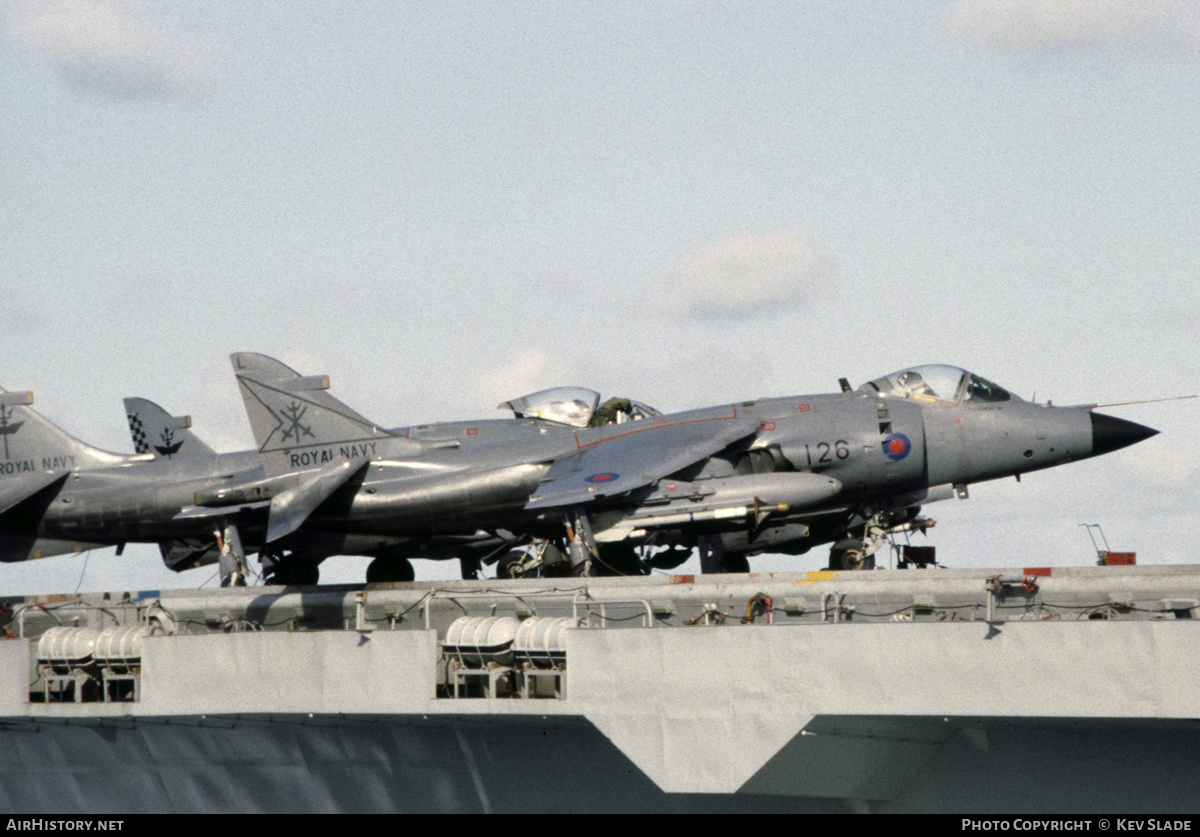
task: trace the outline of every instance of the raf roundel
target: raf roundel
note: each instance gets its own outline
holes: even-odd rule
[[[585,481],[591,483],[605,483],[618,479],[620,474],[608,472],[594,474],[585,478]]]
[[[885,437],[882,444],[884,454],[890,459],[894,461],[898,461],[904,459],[909,453],[912,447],[911,442],[907,436],[901,433],[894,433]]]

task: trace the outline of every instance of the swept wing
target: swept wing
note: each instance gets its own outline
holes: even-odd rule
[[[616,496],[643,487],[712,455],[737,442],[754,435],[759,429],[759,420],[739,417],[731,407],[728,415],[682,420],[657,419],[611,426],[599,434],[575,432],[577,450],[554,461],[541,486],[526,505],[527,509],[536,510],[588,503],[597,499]]]

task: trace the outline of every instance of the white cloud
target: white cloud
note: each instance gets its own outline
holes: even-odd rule
[[[688,255],[669,272],[660,300],[661,306],[670,312],[680,312],[702,319],[739,319],[796,307],[804,302],[812,288],[827,279],[833,273],[833,262],[822,249],[805,237],[793,232],[779,231],[740,234],[726,237]]]
[[[1196,451],[1190,440],[1177,436],[1169,437],[1165,435],[1140,444],[1135,455],[1127,459],[1132,485],[1126,483],[1113,489],[1132,488],[1153,503],[1161,502],[1165,498],[1177,497],[1180,492],[1196,492],[1196,477],[1200,472],[1200,452]]]
[[[953,31],[965,39],[986,45],[1147,51],[1151,53],[1200,51],[1200,5],[1191,0],[956,0],[946,10],[946,20]]]
[[[189,414],[193,416],[193,432],[218,452],[240,451],[252,448],[254,441],[240,393],[229,360],[225,357],[216,354],[207,360],[202,371],[198,397],[190,403],[168,403],[162,400],[166,395],[149,392],[139,394],[156,401],[173,414]]]
[[[577,385],[582,378],[579,370],[571,361],[559,354],[553,354],[538,346],[525,346],[510,352],[496,364],[473,374],[472,384],[469,388],[472,400],[498,404],[540,390],[557,386]]]
[[[53,65],[67,83],[85,91],[117,99],[126,99],[194,93],[206,87],[211,77],[212,45],[148,15],[147,8],[133,0],[17,0],[4,5],[3,23],[11,40],[38,54]]]

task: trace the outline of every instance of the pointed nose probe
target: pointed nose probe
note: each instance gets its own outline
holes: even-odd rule
[[[1157,435],[1159,431],[1137,423],[1103,414],[1093,413],[1091,415],[1093,434],[1092,455],[1099,455],[1120,449]]]

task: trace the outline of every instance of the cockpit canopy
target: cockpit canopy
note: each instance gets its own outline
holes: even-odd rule
[[[910,368],[876,379],[859,387],[859,391],[873,391],[884,397],[905,397],[934,402],[955,403],[962,401],[975,402],[999,402],[1022,399],[986,379],[960,368],[942,364],[930,364]]]
[[[583,387],[557,387],[537,392],[499,404],[498,409],[509,408],[517,418],[535,418],[581,428],[588,427],[597,409],[601,395],[597,392]],[[620,404],[613,412],[612,421],[619,422],[661,415],[659,411],[642,403],[625,399],[609,399]]]
[[[586,427],[599,402],[600,396],[598,392],[583,387],[558,387],[540,391],[502,403],[497,408],[510,408],[517,418],[537,418],[580,428]]]

